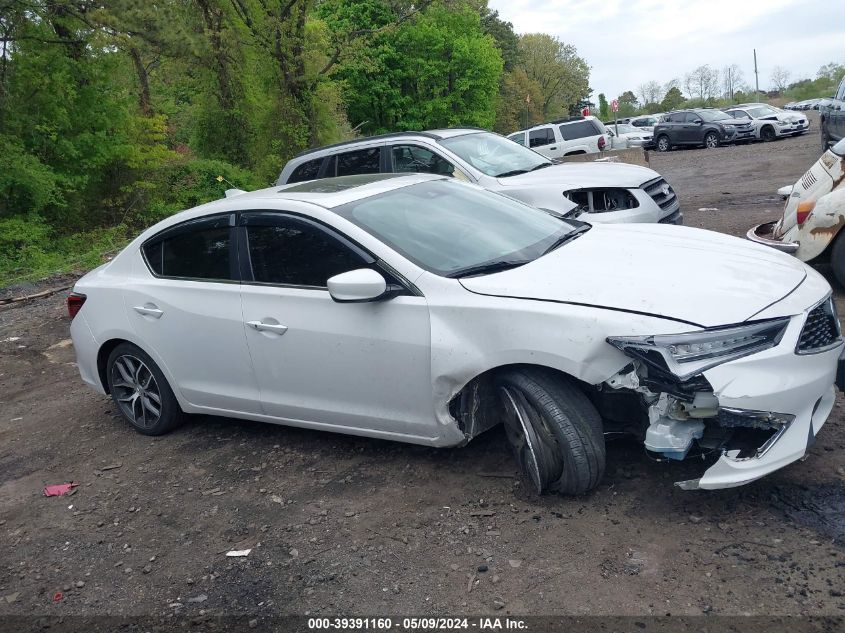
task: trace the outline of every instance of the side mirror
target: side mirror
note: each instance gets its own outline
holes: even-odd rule
[[[703,120],[701,119],[696,119],[693,123],[697,125],[701,125],[703,124]]]
[[[845,137],[832,146],[831,150],[836,156],[845,157]]]
[[[327,284],[330,295],[334,301],[341,303],[366,302],[375,301],[383,297],[387,291],[387,284],[383,276],[373,269],[362,268],[339,274],[327,280]]]

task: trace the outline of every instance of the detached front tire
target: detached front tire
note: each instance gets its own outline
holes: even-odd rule
[[[140,433],[153,436],[165,434],[177,426],[184,415],[164,375],[151,357],[138,347],[129,343],[120,343],[109,355],[106,365],[106,375],[111,396],[124,418]]]
[[[569,379],[555,372],[538,368],[515,368],[501,372],[495,382],[502,409],[502,416],[507,436],[520,467],[537,493],[556,492],[567,495],[583,494],[597,486],[601,479],[605,466],[605,448],[601,418],[592,403]]]

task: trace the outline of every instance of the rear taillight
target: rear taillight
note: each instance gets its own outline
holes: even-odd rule
[[[72,321],[82,307],[86,299],[86,295],[77,293],[71,293],[67,298],[67,307],[69,316]]]
[[[605,136],[600,136],[597,142],[599,151],[604,149],[606,145],[606,141],[604,137]]]
[[[797,222],[799,226],[803,225],[807,219],[811,214],[815,206],[815,200],[802,201],[804,202],[799,203],[796,214]]]

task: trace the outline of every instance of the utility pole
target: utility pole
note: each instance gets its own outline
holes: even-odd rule
[[[728,90],[730,101],[733,102],[734,96],[733,92],[732,75],[732,71],[730,66],[727,67],[728,81]]]
[[[759,78],[757,62],[756,49],[753,49],[754,53],[754,66],[755,78],[756,98],[759,102],[760,97],[759,84]]]

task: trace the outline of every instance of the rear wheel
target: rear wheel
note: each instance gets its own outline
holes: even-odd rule
[[[146,435],[161,435],[173,429],[181,420],[183,414],[175,397],[163,374],[151,357],[135,345],[128,343],[122,343],[116,347],[109,356],[106,367],[109,389],[113,400],[126,420],[139,432]]]
[[[668,136],[662,135],[658,137],[656,143],[656,147],[659,152],[668,152],[671,148],[671,144]]]
[[[766,142],[770,142],[776,140],[776,135],[775,131],[773,127],[766,125],[761,130],[761,139]]]
[[[717,148],[719,145],[719,140],[717,135],[713,132],[708,132],[704,138],[704,146],[709,149]]]
[[[605,449],[601,419],[591,402],[571,381],[554,372],[537,368],[504,370],[498,377],[496,385],[503,412],[503,420],[507,436],[521,469],[537,493],[553,491],[569,495],[583,494],[595,487],[603,475],[605,464]]]

